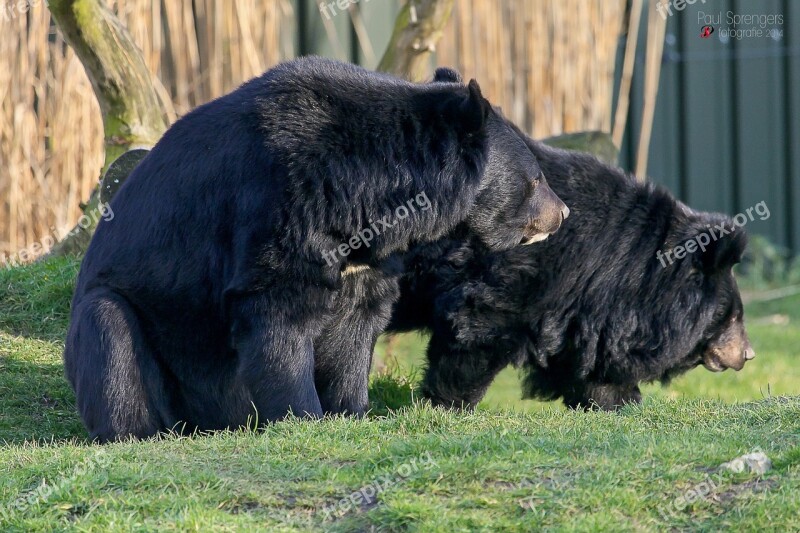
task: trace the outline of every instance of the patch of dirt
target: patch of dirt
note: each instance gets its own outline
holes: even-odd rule
[[[331,462],[329,463],[338,467],[348,466],[352,466],[357,464],[357,460],[333,460],[328,462]]]
[[[713,493],[710,497],[715,501],[724,504],[729,503],[741,497],[745,497],[749,494],[761,493],[765,493],[779,485],[775,479],[763,479],[757,478],[745,482],[731,485],[726,490]]]
[[[525,478],[518,482],[514,482],[502,480],[488,480],[482,484],[487,488],[491,487],[506,491],[517,490],[535,486],[538,484],[547,483],[547,481],[553,481],[547,478],[543,481],[537,482],[531,479]]]
[[[59,406],[58,400],[53,399],[46,393],[44,393],[39,400],[39,402],[42,406],[47,408],[54,409]]]
[[[68,519],[71,521],[75,521],[79,519],[89,511],[90,507],[87,503],[82,502],[75,504],[65,504],[59,505],[59,509],[68,513]]]
[[[258,501],[247,499],[236,499],[238,500],[227,501],[220,504],[217,508],[225,510],[230,513],[236,515],[243,513],[248,513],[259,510],[265,507]]]

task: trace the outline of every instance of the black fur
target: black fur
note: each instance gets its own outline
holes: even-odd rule
[[[67,375],[75,390],[79,412],[92,437],[104,441],[128,436],[145,437],[169,428],[210,430],[243,425],[257,417],[262,422],[280,419],[289,412],[316,417],[326,413],[363,413],[367,407],[367,380],[374,340],[388,321],[392,303],[397,297],[398,254],[412,243],[434,240],[459,225],[496,250],[513,246],[525,238],[535,194],[530,184],[541,172],[528,148],[482,96],[476,82],[419,85],[330,60],[305,58],[279,65],[228,95],[200,107],[176,122],[125,182],[112,201],[113,221],[101,221],[83,262],[72,305],[72,318],[64,354]],[[370,241],[332,259],[329,252],[357,237],[360,231],[424,194],[431,209],[417,211]]]
[[[526,395],[543,399],[561,398],[571,407],[595,405],[609,410],[640,399],[639,383],[668,379],[700,364],[704,355],[732,322],[742,323],[742,305],[731,267],[739,260],[746,242],[741,228],[715,242],[708,249],[663,267],[655,255],[708,230],[707,225],[734,225],[727,216],[692,211],[661,188],[636,182],[632,177],[585,154],[554,149],[526,138],[553,190],[569,206],[572,213],[559,232],[541,244],[495,252],[472,240],[446,239],[417,247],[408,254],[406,272],[401,281],[401,298],[396,307],[388,331],[431,330],[432,336],[427,352],[428,366],[423,385],[424,394],[438,405],[471,407],[478,403],[496,374],[509,364],[524,368]],[[753,355],[742,326],[735,356]]]

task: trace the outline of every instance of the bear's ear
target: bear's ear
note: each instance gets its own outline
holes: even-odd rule
[[[491,106],[487,100],[483,97],[479,86],[476,80],[472,79],[468,85],[468,97],[462,101],[459,107],[459,112],[463,131],[467,133],[473,133],[477,132],[483,128],[491,110]]]
[[[696,266],[706,273],[714,273],[728,270],[741,261],[747,241],[745,230],[732,224],[724,224],[724,228],[730,233],[719,235],[720,230],[714,229],[717,238],[704,246],[706,250],[698,252]],[[710,230],[695,239],[699,244],[710,236]]]
[[[451,68],[447,67],[441,67],[436,69],[433,80],[435,82],[444,82],[459,83],[463,83],[463,79],[459,73],[455,70]]]

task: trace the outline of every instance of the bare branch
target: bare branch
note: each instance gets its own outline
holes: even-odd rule
[[[390,73],[414,81],[422,81],[428,76],[430,56],[433,52],[452,11],[454,0],[409,0],[398,15],[390,42],[378,66],[378,70]]]

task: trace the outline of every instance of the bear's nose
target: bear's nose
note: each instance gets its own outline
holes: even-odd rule
[[[755,355],[754,349],[751,347],[749,347],[745,349],[744,356],[745,360],[750,360],[754,359]]]
[[[562,219],[562,221],[568,218],[570,211],[569,209],[565,204],[561,211]]]

